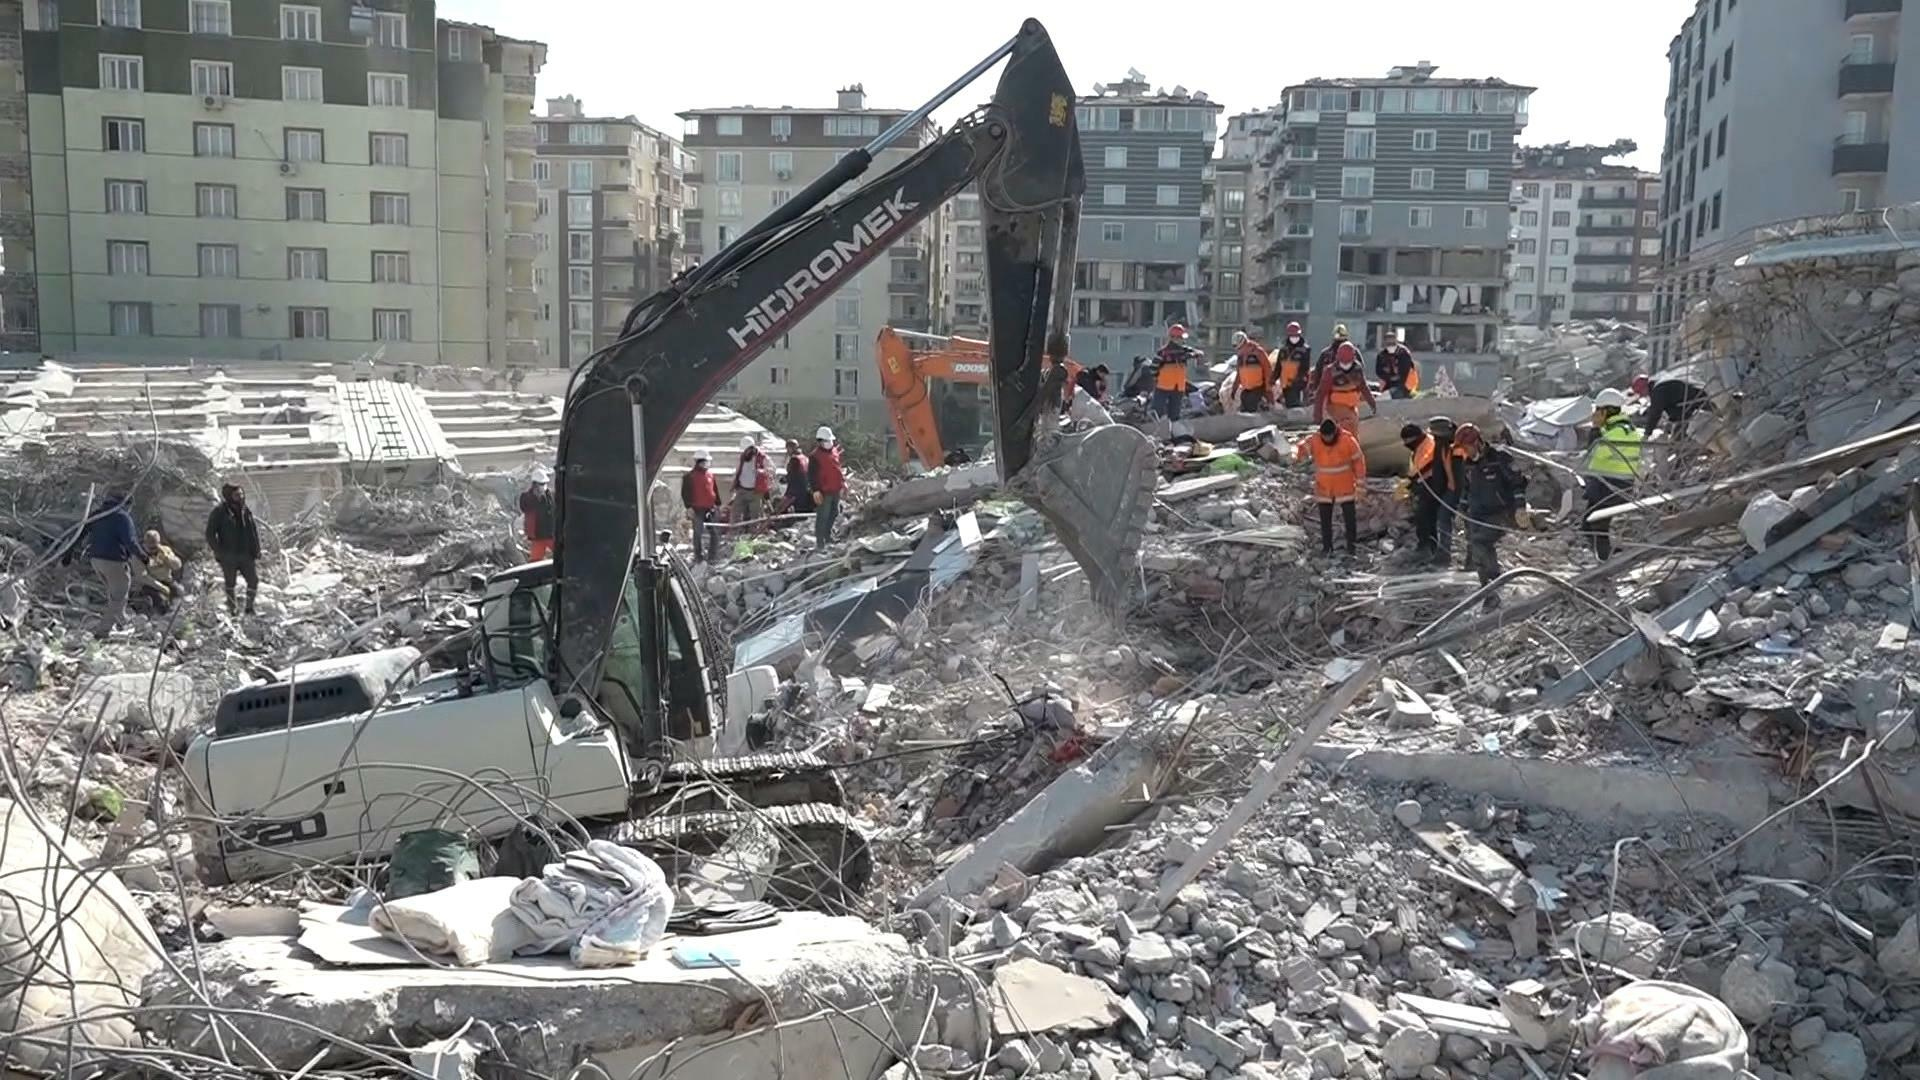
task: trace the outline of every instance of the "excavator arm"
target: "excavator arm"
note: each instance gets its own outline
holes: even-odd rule
[[[902,462],[918,459],[924,467],[935,468],[945,463],[945,453],[931,396],[930,381],[935,379],[966,384],[985,384],[991,380],[992,371],[987,342],[975,339],[914,333],[884,327],[876,342],[876,362],[880,376],[880,385],[899,444]]]
[[[594,692],[641,535],[641,506],[662,460],[704,402],[765,349],[970,182],[982,201],[991,325],[992,385],[1000,477],[1047,514],[1104,599],[1117,595],[1128,575],[1151,498],[1152,446],[1131,428],[1070,441],[1040,424],[1052,415],[1041,403],[1042,354],[1064,358],[1080,198],[1085,182],[1075,121],[1073,88],[1042,25],[1029,19],[1013,40],[948,90],[948,97],[1004,55],[1007,59],[992,104],[964,119],[903,163],[829,204],[826,197],[863,172],[891,134],[848,157],[714,258],[634,310],[618,342],[577,369],[566,400],[557,453],[552,658],[557,684]],[[1125,458],[1130,486],[1116,482],[1115,454]],[[907,117],[917,124],[944,96]]]

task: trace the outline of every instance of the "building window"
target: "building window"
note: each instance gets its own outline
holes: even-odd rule
[[[325,221],[325,193],[322,189],[290,188],[286,191],[286,219],[290,221]]]
[[[743,170],[743,159],[739,151],[715,153],[715,177],[716,181],[737,183],[742,180]]]
[[[772,207],[777,208],[785,204],[791,197],[792,193],[791,189],[781,188],[777,188],[770,191],[770,203]]]
[[[143,91],[143,61],[141,57],[107,54],[99,56],[99,83],[102,90]]]
[[[1571,226],[1570,211],[1554,211],[1551,215],[1551,227],[1556,228],[1565,228]]]
[[[150,303],[140,302],[111,302],[109,306],[110,325],[112,336],[152,336],[152,307]]]
[[[327,251],[323,248],[289,248],[287,252],[288,262],[287,276],[289,280],[328,280],[327,267]]]
[[[794,170],[793,155],[791,151],[777,151],[769,153],[769,168],[775,180],[787,180],[792,178]]]
[[[1371,207],[1342,207],[1341,211],[1340,228],[1342,236],[1371,236]]]
[[[743,118],[738,115],[722,115],[715,117],[714,134],[722,136],[739,136],[743,134]]]
[[[291,162],[320,162],[324,160],[324,139],[322,130],[311,129],[287,128],[283,133],[283,140],[285,159]]]
[[[1519,253],[1523,255],[1533,255],[1537,254],[1538,248],[1538,244],[1537,240],[1531,239],[1524,239],[1519,241]]]
[[[1221,207],[1224,213],[1235,214],[1243,212],[1245,205],[1246,193],[1244,189],[1228,189],[1222,194]]]
[[[1531,266],[1517,266],[1514,271],[1514,280],[1519,283],[1532,283],[1535,279],[1536,274],[1535,267]]]
[[[321,41],[321,13],[318,7],[283,4],[280,9],[281,17],[280,22],[281,36],[283,40]]]
[[[239,258],[237,245],[223,244],[199,244],[197,250],[198,276],[205,278],[237,278],[239,274]]]
[[[190,0],[190,31],[195,34],[222,36],[232,36],[230,0]]]
[[[738,227],[720,223],[716,228],[716,235],[719,248],[723,250],[731,244],[738,235],[737,231]]]
[[[1415,229],[1431,229],[1433,222],[1433,207],[1411,207],[1409,211],[1409,227]]]
[[[283,100],[319,102],[323,100],[323,71],[319,68],[282,66]]]
[[[1118,243],[1124,241],[1124,224],[1120,222],[1102,222],[1102,241],[1110,243]]]
[[[588,232],[568,232],[568,258],[570,262],[590,262],[592,258],[592,234]]]
[[[109,274],[117,276],[146,276],[149,271],[147,243],[139,241],[110,240],[107,246]]]
[[[1487,221],[1487,215],[1485,209],[1480,207],[1466,207],[1463,214],[1463,227],[1470,230],[1485,228]]]
[[[1573,184],[1569,182],[1567,183],[1556,183],[1554,186],[1553,197],[1556,199],[1568,199],[1573,197]]]
[[[1568,275],[1567,267],[1550,267],[1548,279],[1549,283],[1562,283],[1566,282]]]
[[[1437,131],[1432,129],[1422,129],[1412,132],[1412,149],[1417,152],[1431,152],[1437,150]]]
[[[197,95],[224,98],[232,97],[234,89],[233,66],[230,62],[193,60],[190,66],[191,92]]]
[[[1373,169],[1369,167],[1345,167],[1342,171],[1342,198],[1371,198],[1373,194]]]
[[[1177,222],[1158,222],[1155,226],[1155,242],[1162,245],[1171,245],[1178,241],[1179,226]]]
[[[1722,118],[1718,126],[1718,144],[1717,157],[1723,159],[1727,152],[1728,130],[1728,118]]]
[[[370,163],[378,165],[407,166],[408,162],[408,136],[400,133],[381,133],[377,132],[370,135]],[[538,167],[548,164],[542,161],[536,163],[536,175],[539,171]]]
[[[1468,134],[1467,147],[1470,152],[1490,152],[1492,148],[1492,132],[1488,130],[1470,130]]]
[[[783,139],[790,138],[792,133],[792,120],[791,116],[782,115],[770,117],[770,134],[777,139]]]
[[[1567,254],[1569,249],[1568,241],[1563,239],[1551,240],[1549,246],[1549,256],[1563,256]]]
[[[1158,166],[1164,169],[1181,167],[1182,161],[1182,152],[1180,147],[1160,147],[1158,151]]]
[[[1430,191],[1434,189],[1435,181],[1435,170],[1431,168],[1413,168],[1410,172],[1410,189],[1417,191]]]
[[[834,373],[834,396],[841,398],[858,398],[859,371],[854,368],[835,368]]]
[[[550,183],[552,176],[551,162],[545,158],[535,160],[534,172],[536,181],[543,184]],[[374,135],[376,140],[382,136]]]
[[[593,328],[593,314],[594,306],[591,301],[569,302],[569,331],[584,332],[591,332]]]
[[[455,61],[467,61],[470,57],[478,59],[474,43],[473,31],[463,27],[450,27],[447,32],[446,47],[447,59]]]
[[[1178,185],[1157,185],[1156,190],[1156,205],[1163,206],[1178,206],[1180,201],[1180,189]]]
[[[407,252],[375,251],[372,255],[372,281],[376,283],[410,283],[410,257]]]
[[[110,180],[105,181],[105,211],[111,214],[147,214],[145,181],[135,180]]]
[[[240,329],[241,310],[238,304],[204,304],[199,307],[200,337],[205,338],[237,338],[241,336]]]
[[[835,299],[835,326],[845,328],[857,328],[861,326],[859,297],[844,297]]]
[[[1128,167],[1128,148],[1123,146],[1109,146],[1104,149],[1104,163],[1106,168],[1119,169]]]
[[[1722,193],[1716,192],[1712,200],[1711,223],[1711,228],[1716,229],[1720,229],[1721,223]]]
[[[374,309],[373,314],[373,336],[375,341],[392,342],[405,342],[411,340],[411,314],[409,310],[399,309]]]
[[[409,106],[409,78],[403,74],[381,73],[369,73],[368,78],[368,97],[369,105],[377,107],[395,107],[404,108]]]
[[[1103,185],[1102,201],[1104,205],[1117,206],[1126,204],[1127,190],[1125,185],[1117,184]]]
[[[1523,199],[1538,199],[1540,192],[1540,185],[1537,183],[1530,183],[1521,184],[1521,195]]]
[[[403,193],[373,192],[370,196],[370,223],[380,225],[410,225],[410,195]]]
[[[836,332],[833,339],[834,351],[834,361],[842,363],[854,363],[859,361],[859,345],[860,337],[859,333],[841,332]]]
[[[567,163],[568,177],[568,189],[574,191],[590,191],[593,186],[593,163],[589,161],[571,161]]]
[[[207,218],[237,218],[237,187],[233,185],[217,184],[196,184],[196,208],[197,216]]]
[[[329,335],[328,309],[321,307],[289,307],[289,337],[295,339],[327,339]]]
[[[1540,218],[1539,212],[1530,210],[1520,212],[1520,226],[1524,228],[1537,228],[1539,224]]]
[[[193,128],[195,157],[231,158],[235,156],[235,128],[229,124],[195,123]]]
[[[144,152],[144,122],[136,119],[114,118],[110,117],[103,120],[103,148],[108,151],[129,152]]]
[[[1516,309],[1521,310],[1531,310],[1534,306],[1534,295],[1529,293],[1521,293],[1516,295],[1515,302]]]
[[[1484,191],[1490,189],[1490,170],[1483,168],[1467,169],[1465,176],[1465,189],[1469,191]]]
[[[100,25],[139,29],[142,25],[140,0],[99,0],[98,9]]]
[[[1376,145],[1375,130],[1371,128],[1350,128],[1345,131],[1344,157],[1351,160],[1373,160]]]
[[[375,12],[375,44],[389,48],[405,49],[408,43],[406,18],[403,13]]]
[[[592,222],[592,195],[569,195],[566,200],[567,210],[567,224],[575,226],[590,226]]]
[[[583,266],[568,267],[567,275],[568,289],[568,296],[589,296],[593,293],[592,268]]]
[[[737,218],[743,215],[743,201],[741,189],[736,187],[724,187],[717,190],[718,197],[717,216],[724,218]]]

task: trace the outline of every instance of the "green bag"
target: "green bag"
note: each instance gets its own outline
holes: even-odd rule
[[[442,890],[460,882],[481,877],[478,856],[465,836],[448,830],[428,829],[403,834],[396,845],[390,864],[386,900],[395,900]]]

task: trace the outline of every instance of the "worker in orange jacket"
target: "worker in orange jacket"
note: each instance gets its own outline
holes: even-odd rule
[[[1318,508],[1323,554],[1331,556],[1333,549],[1332,519],[1335,506],[1340,506],[1343,517],[1346,553],[1353,554],[1356,548],[1357,518],[1357,498],[1364,485],[1366,470],[1364,454],[1356,436],[1330,419],[1323,419],[1316,435],[1303,439],[1295,449],[1296,461],[1312,461],[1315,468],[1315,498]]]
[[[1333,361],[1319,377],[1315,408],[1315,421],[1332,418],[1342,429],[1357,433],[1359,417],[1358,406],[1364,400],[1373,416],[1378,410],[1356,347],[1348,340],[1339,344]]]
[[[1290,322],[1286,329],[1286,336],[1275,352],[1278,362],[1278,383],[1284,405],[1290,409],[1303,405],[1308,381],[1308,375],[1313,363],[1313,353],[1298,322]]]
[[[1275,397],[1274,370],[1272,359],[1258,341],[1237,330],[1233,335],[1240,413],[1253,413],[1265,411],[1271,408]]]
[[[1149,415],[1163,416],[1171,422],[1179,422],[1189,393],[1188,363],[1200,353],[1188,343],[1189,334],[1184,325],[1175,324],[1169,327],[1167,341],[1154,356],[1155,382],[1149,405]]]

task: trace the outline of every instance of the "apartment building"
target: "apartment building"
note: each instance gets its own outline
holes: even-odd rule
[[[1811,216],[1866,211],[1920,200],[1920,63],[1920,13],[1903,13],[1904,0],[1807,0],[1791,3],[1730,0],[1699,0],[1668,48],[1669,71],[1660,212],[1664,272],[1656,294],[1654,322],[1670,328],[1718,270],[1719,246],[1770,223]],[[1662,341],[1656,344],[1656,361],[1671,359]]]
[[[1613,147],[1522,148],[1513,181],[1513,225],[1508,267],[1507,316],[1516,322],[1542,326],[1557,325],[1572,319],[1611,319],[1647,323],[1652,317],[1654,282],[1659,266],[1659,175],[1604,162]]]
[[[718,395],[726,403],[768,402],[778,423],[797,431],[819,423],[884,431],[888,423],[875,368],[875,340],[885,325],[926,332],[934,328],[933,302],[941,294],[936,280],[941,261],[937,248],[944,225],[944,207],[853,278],[826,303],[779,340]],[[907,114],[908,110],[868,107],[863,87],[857,84],[838,91],[834,107],[741,107],[692,109],[678,114],[686,124],[682,139],[689,153],[685,218],[689,253],[695,262],[719,252],[770,211]],[[937,130],[929,120],[876,155],[867,179],[898,165],[935,138]]]
[[[982,217],[978,193],[971,186],[954,199],[943,223],[942,259],[945,269],[940,282],[944,322],[935,328],[942,332],[972,337],[983,337],[986,331],[985,254]]]
[[[549,98],[546,114],[534,124],[540,140],[535,165],[541,232],[551,253],[535,280],[543,337],[555,366],[573,366],[618,338],[625,317],[637,301],[665,286],[689,264],[683,217],[689,154],[679,141],[630,117],[588,116],[577,97]]]
[[[1200,256],[1203,218],[1210,208],[1203,196],[1203,178],[1211,156],[1221,107],[1179,86],[1170,91],[1155,90],[1138,71],[1129,71],[1126,78],[1078,100],[1077,118],[1087,178],[1075,276],[1073,347],[1077,359],[1089,364],[1104,363],[1124,373],[1135,357],[1148,356],[1165,341],[1166,328],[1177,323],[1199,332]]]
[[[1251,328],[1246,307],[1244,261],[1246,221],[1252,166],[1251,157],[1223,156],[1208,165],[1203,175],[1203,199],[1202,236],[1198,255],[1200,311],[1197,320],[1204,331],[1204,346],[1216,351],[1231,350],[1233,332]]]
[[[42,350],[59,352],[333,360],[365,353],[393,361],[502,368],[535,361],[531,291],[532,254],[505,241],[514,228],[529,229],[534,211],[532,102],[546,47],[501,36],[486,26],[436,19],[432,0],[282,4],[243,0],[105,0],[57,3],[46,0],[24,6],[22,44],[31,168],[33,323]]]
[[[1395,329],[1418,356],[1493,353],[1502,316],[1515,139],[1527,123],[1531,89],[1495,79],[1438,78],[1431,63],[1393,67],[1383,78],[1315,79],[1289,87],[1261,131],[1253,172],[1251,295],[1259,298],[1257,327],[1271,341],[1289,321],[1301,321],[1314,343],[1329,341],[1335,324],[1347,324],[1355,341],[1372,350],[1385,329]]]

